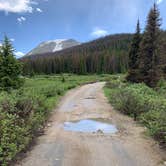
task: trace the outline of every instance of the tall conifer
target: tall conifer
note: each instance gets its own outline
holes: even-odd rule
[[[22,66],[18,60],[14,57],[14,53],[13,52],[14,50],[11,43],[9,39],[5,36],[4,41],[3,41],[0,53],[0,88],[7,90],[11,88],[16,88],[20,87],[23,82],[22,83],[22,79],[20,79],[20,75],[22,71]]]
[[[141,44],[140,55],[140,82],[145,82],[148,86],[152,87],[156,86],[156,85],[160,78],[159,61],[159,57],[160,31],[161,21],[159,12],[156,4],[155,3],[153,7],[150,11],[148,16],[147,23]]]
[[[140,24],[138,19],[136,30],[136,33],[135,33],[132,41],[130,50],[129,55],[129,70],[127,78],[128,81],[134,82],[138,82],[138,74],[139,62],[139,58],[138,60],[139,56],[140,46],[141,39],[140,28]]]

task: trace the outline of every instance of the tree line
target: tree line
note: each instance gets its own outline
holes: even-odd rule
[[[128,81],[138,83],[143,82],[149,86],[151,87],[155,87],[160,79],[164,77],[165,77],[166,71],[166,37],[165,33],[161,30],[160,25],[161,27],[161,20],[159,11],[156,4],[154,4],[149,13],[147,19],[147,24],[143,33],[142,35],[140,32],[140,27],[139,20],[137,24],[136,32],[134,35],[129,53],[129,70],[127,78]]]

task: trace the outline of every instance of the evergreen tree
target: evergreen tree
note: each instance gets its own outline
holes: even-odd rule
[[[156,5],[155,3],[154,6],[150,11],[149,15],[148,16],[147,23],[141,44],[140,59],[140,82],[145,82],[148,86],[153,87],[155,87],[160,78],[159,61],[159,47],[160,35],[161,29],[160,31],[161,22],[160,15]]]
[[[141,39],[140,28],[140,24],[138,19],[136,30],[136,33],[134,34],[133,39],[131,45],[131,46],[129,54],[129,71],[127,76],[127,80],[131,82],[138,82],[138,74],[139,62],[139,58],[138,60],[139,56],[140,46]]]
[[[160,48],[160,52],[159,50],[160,56],[160,66],[162,73],[163,71],[163,76],[166,80],[166,35],[165,31],[162,31],[161,33]]]
[[[22,85],[23,81],[20,77],[20,75],[22,71],[22,66],[18,60],[14,57],[14,50],[10,41],[7,37],[6,35],[3,42],[0,53],[0,88],[7,90],[9,90],[11,88],[18,88]]]

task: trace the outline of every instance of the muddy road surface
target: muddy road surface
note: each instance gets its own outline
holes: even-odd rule
[[[146,136],[145,135],[145,128],[140,126],[130,118],[121,114],[113,109],[108,102],[103,92],[103,87],[105,83],[96,83],[92,84],[88,84],[70,91],[62,99],[57,109],[53,113],[42,137],[41,135],[37,140],[37,144],[33,147],[31,151],[27,152],[26,156],[23,160],[16,164],[16,166],[158,166],[163,165],[163,153],[152,139]],[[116,127],[117,131],[112,133],[110,132],[104,133],[104,129],[107,128],[107,124]],[[65,130],[64,126],[71,124],[69,123],[75,124],[73,129],[71,125],[68,129],[70,130]],[[94,130],[88,131],[86,125],[87,119],[89,127]],[[99,123],[95,124],[90,123],[94,120]],[[80,120],[84,120],[83,123],[79,123]],[[81,125],[77,126],[76,122],[77,122]]]

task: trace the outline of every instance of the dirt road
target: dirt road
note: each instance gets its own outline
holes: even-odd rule
[[[16,166],[157,166],[164,165],[162,157],[164,155],[152,139],[146,137],[144,133],[145,129],[139,125],[135,123],[132,119],[117,112],[112,109],[104,95],[102,89],[105,83],[95,83],[93,84],[88,84],[70,91],[62,100],[58,108],[53,113],[47,128],[45,130],[45,134],[37,139],[37,143],[31,151],[27,153],[27,157]],[[96,118],[104,119],[108,122],[116,125],[118,132],[114,134],[104,134],[101,132],[84,133],[78,132],[64,131],[63,127],[63,123],[66,122],[85,119],[92,119]]]

